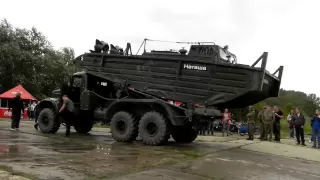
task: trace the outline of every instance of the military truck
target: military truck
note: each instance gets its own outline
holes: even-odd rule
[[[139,136],[145,145],[160,145],[166,143],[171,136],[177,143],[189,143],[195,140],[197,136],[197,125],[202,118],[220,116],[222,108],[241,108],[256,103],[269,97],[278,97],[283,69],[282,65],[272,74],[266,71],[268,53],[264,52],[251,66],[237,63],[237,57],[229,51],[227,46],[223,47],[210,43],[191,43],[189,53],[185,48],[178,51],[158,51],[154,50],[147,52],[145,46],[148,39],[145,39],[140,48],[144,45],[144,52],[140,55],[133,55],[129,42],[125,50],[117,46],[97,40],[93,50],[74,58],[74,64],[84,71],[76,73],[72,76],[68,85],[63,85],[60,92],[60,96],[66,94],[74,101],[76,109],[76,118],[73,125],[77,133],[87,133],[91,130],[93,123],[97,117],[97,109],[101,109],[106,120],[110,120],[111,132],[114,139],[123,142],[132,142]],[[64,122],[63,117],[58,116],[58,110],[61,105],[61,100],[57,102],[47,99],[40,103],[41,112],[38,119],[40,130],[44,133],[55,133],[59,128],[60,124]],[[255,67],[260,60],[262,67]],[[171,102],[180,102],[179,105]]]

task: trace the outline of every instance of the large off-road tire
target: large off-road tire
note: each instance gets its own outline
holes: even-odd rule
[[[43,133],[55,133],[59,130],[60,124],[55,115],[52,109],[47,108],[43,108],[45,109],[42,109],[37,119],[40,130]]]
[[[113,115],[113,116],[111,120],[111,133],[113,137],[116,141],[123,142],[131,142],[135,140],[138,135],[138,123],[137,119],[134,118],[132,114],[131,114],[127,112],[121,111]]]
[[[197,137],[198,133],[197,130],[193,129],[191,125],[187,125],[179,127],[174,127],[171,137],[178,143],[190,143],[194,141]]]
[[[84,134],[86,134],[91,131],[91,130],[93,126],[94,125],[90,122],[92,121],[86,120],[88,121],[81,121],[77,123],[76,121],[74,124],[74,129],[75,129],[77,133]]]
[[[166,119],[159,113],[154,111],[150,112],[147,112],[141,119],[139,123],[139,135],[141,138],[144,144],[154,146],[161,145],[167,142],[169,137],[168,134],[168,127]]]

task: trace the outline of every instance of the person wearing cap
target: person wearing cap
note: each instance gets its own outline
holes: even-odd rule
[[[248,136],[247,140],[253,140],[254,137],[253,132],[254,121],[255,115],[255,111],[253,107],[251,106],[249,106],[249,111],[247,115],[246,115],[248,127],[248,132],[249,138]]]
[[[65,136],[70,136],[70,128],[75,117],[74,112],[74,104],[72,100],[68,98],[67,94],[62,96],[63,104],[59,111],[59,115],[60,115],[64,118],[66,126],[66,131]]]
[[[263,140],[264,136],[264,125],[262,120],[264,111],[265,111],[266,107],[265,105],[262,110],[258,113],[257,117],[260,122],[260,135],[259,139],[262,140]]]
[[[273,124],[275,120],[275,115],[272,108],[268,105],[263,113],[262,120],[264,128],[264,135],[263,140],[267,140],[272,141],[273,125]],[[268,136],[269,134],[269,138],[268,140]]]
[[[19,127],[21,116],[24,111],[24,106],[23,102],[21,98],[21,93],[19,92],[17,92],[15,97],[13,98],[9,104],[9,108],[8,110],[9,112],[12,108],[12,113],[11,120],[12,118],[11,126],[11,130],[19,130]]]

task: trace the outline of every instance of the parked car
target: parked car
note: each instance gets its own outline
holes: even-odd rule
[[[238,135],[239,133],[242,137],[243,136],[248,133],[248,127],[247,123],[242,123],[240,126],[239,130],[238,131]],[[259,135],[260,133],[260,126],[256,125],[254,125],[253,132],[254,135]]]

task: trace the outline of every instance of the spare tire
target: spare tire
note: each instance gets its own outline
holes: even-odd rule
[[[167,142],[169,138],[168,133],[168,128],[166,119],[159,113],[154,111],[150,112],[147,112],[141,119],[139,123],[139,135],[141,138],[144,144],[148,145],[152,145],[155,146],[163,144]]]
[[[138,135],[138,124],[137,120],[133,117],[133,115],[129,113],[124,111],[120,111],[113,115],[112,119],[111,120],[111,133],[113,137],[116,141],[123,142],[131,142],[135,140]]]
[[[49,108],[45,108],[41,110],[37,120],[40,130],[43,133],[56,133],[59,129],[60,125],[57,119],[56,118],[55,114],[53,110]]]

